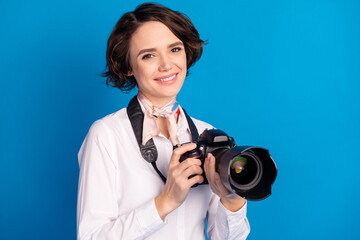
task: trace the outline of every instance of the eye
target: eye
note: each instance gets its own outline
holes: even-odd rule
[[[154,57],[154,55],[152,54],[147,54],[143,56],[142,59],[144,60]]]
[[[180,47],[176,47],[172,49],[171,48],[171,52],[175,52],[173,53],[181,51],[183,49]]]

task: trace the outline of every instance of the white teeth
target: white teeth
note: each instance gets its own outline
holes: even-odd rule
[[[173,80],[175,78],[176,74],[175,74],[172,76],[167,78],[159,79],[158,80],[163,82]]]

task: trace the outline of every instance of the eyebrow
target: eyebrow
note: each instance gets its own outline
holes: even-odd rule
[[[136,55],[139,56],[144,53],[148,52],[152,52],[156,51],[156,48],[151,48],[147,49],[144,49],[140,50],[138,54]],[[169,45],[168,44],[168,48],[170,48],[181,45],[182,47],[183,45],[183,43],[179,41],[174,43],[173,43]]]

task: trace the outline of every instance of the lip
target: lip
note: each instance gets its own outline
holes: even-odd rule
[[[173,73],[171,74],[157,78],[153,79],[155,80],[159,83],[164,84],[171,84],[175,82],[177,78],[178,74],[179,73]],[[170,78],[173,77],[173,79],[168,80],[164,80]]]

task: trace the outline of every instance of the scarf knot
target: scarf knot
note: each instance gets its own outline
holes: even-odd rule
[[[155,107],[144,95],[139,92],[138,97],[139,101],[141,102],[145,109],[144,119],[143,123],[143,127],[142,144],[144,145],[152,138],[160,133],[159,131],[158,122],[155,120],[162,117],[167,119],[169,135],[169,139],[174,146],[180,143],[177,134],[177,126],[176,117],[179,115],[180,111],[178,102],[174,99],[168,103],[164,106],[160,108]]]

